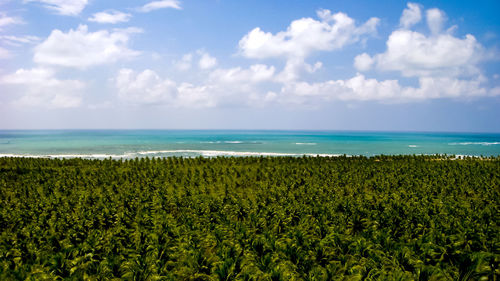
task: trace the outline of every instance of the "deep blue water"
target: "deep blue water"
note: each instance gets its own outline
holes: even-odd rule
[[[370,156],[383,154],[388,155],[411,154],[436,154],[486,156],[500,156],[500,134],[488,133],[382,132],[328,131],[266,131],[202,130],[0,130],[0,156],[24,156],[106,158],[124,158],[170,156],[238,156],[283,155],[299,156],[304,155],[361,155]]]

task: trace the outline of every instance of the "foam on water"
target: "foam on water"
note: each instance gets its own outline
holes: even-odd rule
[[[19,157],[42,158],[76,158],[95,159],[118,158],[133,158],[141,156],[183,156],[192,157],[201,156],[206,157],[229,156],[241,157],[248,156],[256,157],[263,156],[285,156],[298,157],[302,156],[317,157],[335,157],[342,156],[339,154],[330,154],[322,153],[318,154],[310,153],[287,153],[265,152],[252,152],[230,151],[208,150],[160,150],[156,151],[146,151],[130,152],[118,155],[119,154],[49,154],[45,155],[23,154],[0,154],[0,157]],[[185,155],[190,154],[192,155]]]
[[[227,141],[203,141],[199,143],[208,144],[222,144],[220,143],[229,144],[241,144],[245,143],[258,144],[263,142],[253,141],[244,141],[234,140],[231,140]]]
[[[454,143],[449,143],[449,145],[479,145],[486,146],[495,145],[499,145],[500,143],[500,142],[462,142],[456,143],[456,142]]]

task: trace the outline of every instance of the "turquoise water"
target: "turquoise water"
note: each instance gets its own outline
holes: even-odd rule
[[[341,155],[361,155],[370,156],[383,154],[388,155],[411,154],[446,154],[451,155],[494,156],[500,155],[500,134],[480,133],[438,133],[382,132],[326,131],[244,131],[222,130],[0,130],[0,156],[58,157],[115,158],[154,157],[179,156],[190,157],[200,156],[272,156],[287,155],[291,156],[312,155],[332,156]]]

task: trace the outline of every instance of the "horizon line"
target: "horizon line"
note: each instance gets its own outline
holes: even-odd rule
[[[277,131],[300,132],[368,132],[407,133],[460,133],[483,134],[500,134],[500,131],[459,131],[419,130],[388,130],[384,129],[380,130],[372,129],[250,129],[218,128],[195,128],[197,129],[189,128],[39,128],[35,129],[31,128],[22,128],[8,129],[0,128],[0,131]]]

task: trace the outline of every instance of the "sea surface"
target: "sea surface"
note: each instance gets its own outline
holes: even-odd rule
[[[202,130],[0,130],[0,157],[11,157],[15,156],[30,157],[69,158],[75,157],[90,158],[123,158],[180,156],[187,157],[203,156],[207,157],[226,156],[312,156],[365,155],[363,156],[412,154],[421,155],[443,154],[465,156],[500,156],[500,134],[488,133],[384,132],[340,131],[292,131]]]

